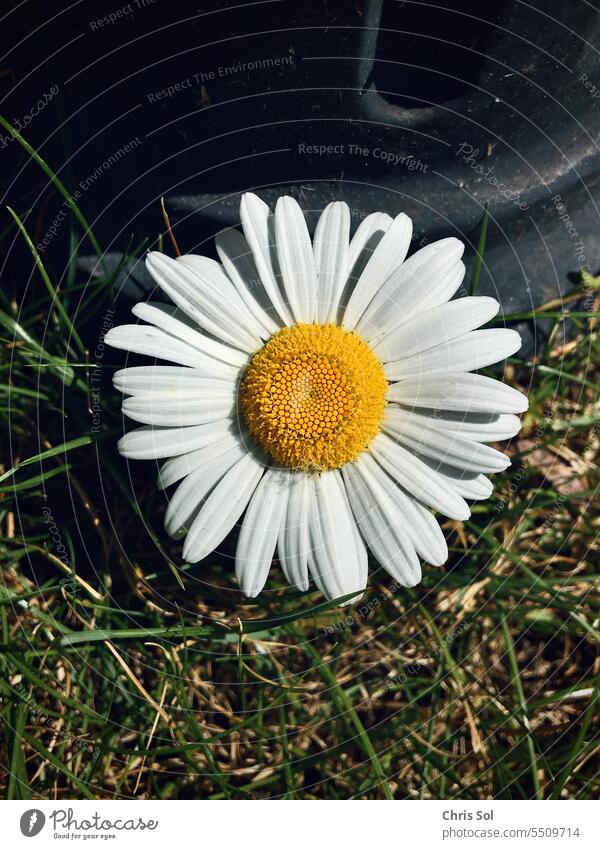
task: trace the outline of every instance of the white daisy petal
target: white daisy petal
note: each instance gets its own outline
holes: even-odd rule
[[[238,372],[234,369],[229,379],[219,377],[215,378],[211,372],[203,368],[192,368],[172,366],[141,366],[127,368],[117,371],[113,376],[113,383],[116,389],[126,394],[137,394],[147,392],[163,392],[167,395],[184,391],[197,392],[207,392],[212,387],[229,387],[234,391],[238,381]]]
[[[403,322],[417,314],[447,301],[459,287],[464,275],[464,264],[459,261],[465,246],[456,238],[447,238],[426,246],[415,253],[391,274],[379,287],[374,297],[357,324],[356,330],[369,341],[386,333],[398,324],[399,319]],[[443,295],[445,300],[439,300]]]
[[[147,302],[149,303],[139,303],[133,307],[132,312],[140,319],[158,327],[202,353],[206,357],[237,367],[242,367],[248,362],[248,355],[229,345],[208,337],[197,329],[197,325],[185,313],[174,306],[160,303]]]
[[[470,510],[466,503],[448,484],[442,477],[416,456],[382,432],[376,436],[371,445],[371,450],[375,458],[397,482],[422,502],[449,517],[458,520],[464,520],[470,517]]]
[[[381,308],[378,312],[369,322],[362,325],[361,334],[371,343],[379,339],[384,329],[388,331],[399,323],[398,316],[402,317],[402,323],[411,320],[416,316],[429,309],[446,303],[454,296],[461,286],[466,270],[464,263],[459,261],[448,270],[435,279],[435,283],[423,298],[415,297],[415,286],[411,285],[404,288],[401,293],[397,293],[395,302]],[[430,247],[435,248],[438,243],[433,243]]]
[[[281,328],[281,321],[276,321],[270,314],[274,310],[258,272],[249,246],[243,234],[233,227],[216,234],[215,246],[225,271],[232,282],[245,305],[252,314],[260,326],[260,335],[266,340]]]
[[[231,531],[245,509],[257,485],[265,470],[264,464],[252,454],[248,454],[229,470],[209,495],[192,524],[184,544],[183,557],[190,562],[198,562],[214,550]]]
[[[338,308],[335,318],[335,324],[341,324],[346,307],[351,297],[357,282],[367,265],[377,246],[392,223],[393,219],[385,213],[373,213],[364,218],[350,241],[345,272],[345,282],[340,294]]]
[[[384,234],[389,228],[393,220],[388,214],[378,212],[367,215],[360,224],[350,242],[347,260],[346,276],[358,279]]]
[[[448,302],[460,289],[466,273],[466,267],[463,261],[459,261],[438,277],[434,279],[429,276],[419,287],[425,293],[420,297],[415,297],[410,305],[406,304],[406,315],[417,315],[426,310]],[[428,288],[424,290],[426,281]]]
[[[311,499],[313,495],[313,488],[308,476],[300,472],[290,471],[290,475],[288,499],[286,506],[286,514],[281,525],[278,541],[278,556],[287,582],[301,591],[307,591],[309,587],[308,564],[310,542],[309,537],[309,519],[311,508]]]
[[[428,310],[390,330],[380,340],[371,342],[373,352],[385,363],[396,360],[401,356],[407,357],[427,350],[463,335],[487,322],[498,313],[500,306],[495,299],[483,296],[461,298]]]
[[[413,405],[417,407],[431,407],[438,410],[496,413],[519,413],[527,410],[528,404],[526,396],[511,387],[489,377],[468,373],[451,373],[447,374],[408,378],[391,386],[388,392],[388,400],[408,406]]]
[[[188,254],[177,257],[177,261],[196,274],[201,283],[203,294],[210,289],[217,302],[217,306],[221,308],[224,302],[230,307],[234,321],[244,329],[250,339],[254,341],[261,338],[264,329],[244,300],[241,293],[219,263],[214,260],[204,256],[193,254]]]
[[[292,315],[282,295],[273,264],[272,253],[272,248],[275,244],[274,225],[274,218],[267,204],[254,194],[247,193],[242,196],[240,207],[240,214],[244,235],[251,249],[255,263],[268,296],[274,308],[285,325],[289,326],[295,323]]]
[[[410,246],[412,235],[412,221],[404,213],[400,213],[394,220],[381,239],[360,277],[349,300],[345,310],[342,325],[347,330],[354,330],[365,310],[385,280],[402,264]]]
[[[448,429],[436,428],[432,420],[426,424],[412,416],[410,411],[397,407],[389,407],[385,413],[381,428],[410,450],[474,473],[504,471],[511,463],[506,455],[488,446],[471,440]]]
[[[186,427],[162,427],[147,426],[141,427],[127,433],[118,441],[118,449],[120,454],[129,459],[157,459],[173,457],[203,448],[224,438],[230,432],[231,424],[228,418],[205,425]]]
[[[328,205],[322,213],[317,224],[313,243],[317,273],[318,287],[316,314],[315,320],[322,323],[335,322],[337,318],[339,302],[347,277],[346,272],[349,242],[350,214],[347,204],[342,202],[333,202]]]
[[[455,432],[468,439],[480,442],[494,442],[508,440],[515,436],[521,428],[521,421],[516,415],[508,414],[497,414],[454,412],[446,410],[418,409],[399,408],[407,411],[413,420],[422,427],[426,427],[430,424],[437,428]],[[388,407],[389,412],[397,408]]]
[[[355,462],[360,474],[376,478],[382,486],[386,488],[396,503],[398,521],[402,521],[417,553],[427,562],[438,567],[447,561],[448,551],[446,540],[438,522],[430,510],[405,491],[368,452],[364,452]]]
[[[244,304],[240,294],[226,273],[222,265],[217,261],[203,255],[191,253],[178,256],[173,260],[165,254],[159,253],[160,258],[165,258],[172,263],[174,261],[181,264],[196,274],[209,288],[219,290],[234,309],[243,310]],[[253,321],[246,312],[244,317],[248,323],[246,328],[252,333],[257,331]]]
[[[421,461],[442,477],[446,483],[465,499],[474,500],[480,500],[488,498],[493,489],[491,482],[482,474],[477,474],[439,461],[423,455],[417,455]]]
[[[311,323],[314,319],[316,306],[317,284],[315,260],[309,233],[304,215],[299,205],[292,197],[285,196],[278,199],[275,211],[275,228],[277,251],[283,285],[291,311],[297,323]]]
[[[362,535],[369,548],[382,567],[403,586],[414,586],[421,580],[421,566],[413,545],[403,523],[398,515],[397,506],[391,494],[396,485],[390,480],[390,487],[384,487],[377,478],[369,474],[366,466],[360,472],[358,463],[348,463],[342,470],[352,509]]]
[[[223,458],[224,463],[231,458],[231,464],[242,457],[248,450],[239,435],[230,432],[215,429],[216,438],[206,446],[171,458],[162,465],[158,477],[158,488],[163,490],[167,488],[206,464],[210,459]]]
[[[229,311],[225,317],[246,334],[246,339],[252,340],[251,345],[260,344],[261,337],[269,335],[248,305],[240,292],[245,291],[246,298],[252,302],[253,298],[243,284],[240,291],[221,264],[208,257],[195,254],[187,254],[177,257],[177,262],[183,265],[195,274],[199,279],[203,298],[210,292],[216,306],[215,315],[220,310],[221,322],[223,318],[223,303],[227,304]],[[245,345],[243,350],[252,350],[248,349]]]
[[[471,500],[484,500],[490,497],[493,491],[493,485],[489,479],[481,474],[473,478],[457,478],[450,483],[463,498]]]
[[[364,545],[357,536],[355,519],[352,514],[342,479],[338,471],[334,470],[320,474],[313,479],[314,492],[309,520],[311,549],[309,557],[309,565],[314,581],[327,598],[334,599],[356,592],[356,596],[344,603],[356,601],[366,587],[366,574],[365,565],[367,557]]]
[[[133,353],[146,355],[156,359],[166,360],[203,371],[210,374],[227,376],[232,374],[231,367],[208,356],[185,342],[156,327],[148,325],[120,325],[109,330],[104,337],[105,343],[112,347]]]
[[[235,391],[228,388],[217,392],[212,388],[208,394],[199,397],[196,393],[182,392],[167,397],[161,393],[146,392],[125,398],[122,405],[123,414],[140,423],[167,427],[205,424],[232,416],[236,408],[237,397]]]
[[[286,470],[272,468],[267,470],[256,488],[248,506],[241,528],[236,553],[236,577],[245,596],[252,598],[257,596],[263,588],[271,566],[278,538],[286,510],[290,480],[290,473]]]
[[[229,452],[220,453],[218,445],[214,444],[205,449],[206,454],[205,461],[183,479],[174,492],[169,501],[164,519],[165,529],[170,536],[176,537],[189,530],[203,503],[213,489],[224,477],[230,470],[240,462],[238,454],[233,450]]]
[[[517,331],[509,329],[489,329],[469,332],[459,337],[428,349],[385,364],[384,370],[388,380],[394,381],[420,374],[469,371],[485,367],[501,361],[518,351],[521,346],[521,337]]]
[[[351,529],[353,533],[355,549],[359,554],[359,586],[366,587],[368,580],[368,553],[356,521],[351,523]],[[344,486],[344,495],[350,515],[352,515],[352,510],[345,484]]]
[[[248,353],[254,353],[261,345],[260,335],[250,329],[248,311],[240,308],[237,302],[238,297],[232,284],[215,262],[220,274],[212,267],[194,262],[194,270],[190,266],[191,259],[176,261],[157,251],[149,252],[146,261],[146,266],[153,279],[175,304],[210,334]]]

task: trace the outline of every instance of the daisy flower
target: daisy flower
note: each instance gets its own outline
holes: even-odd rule
[[[118,450],[128,459],[165,460],[159,471],[159,488],[176,487],[166,509],[165,528],[175,539],[184,536],[183,557],[188,562],[200,561],[216,549],[241,519],[234,568],[244,595],[254,598],[264,587],[275,553],[290,584],[305,592],[311,578],[326,598],[355,601],[367,585],[367,549],[400,586],[414,586],[421,578],[420,560],[439,566],[447,560],[447,542],[432,511],[458,521],[470,517],[467,500],[487,499],[493,488],[486,474],[507,468],[507,455],[485,444],[514,437],[521,425],[516,413],[527,410],[527,398],[502,382],[471,372],[505,359],[520,348],[520,335],[512,329],[477,329],[498,314],[499,303],[489,296],[452,299],[464,278],[463,243],[452,237],[427,245],[406,259],[412,236],[412,222],[403,212],[393,219],[385,213],[368,214],[350,239],[350,210],[344,202],[333,202],[321,213],[312,241],[301,209],[293,197],[279,197],[274,213],[253,193],[241,199],[241,232],[233,227],[216,236],[217,261],[193,253],[173,259],[157,251],[147,254],[148,273],[172,303],[137,303],[132,313],[144,323],[111,328],[104,341],[112,346],[174,364],[129,367],[115,373],[114,385],[126,395],[122,413],[143,426],[125,434]]]

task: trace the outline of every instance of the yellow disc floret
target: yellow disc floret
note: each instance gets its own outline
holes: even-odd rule
[[[299,324],[279,331],[252,358],[245,373],[241,389],[241,406],[249,428],[260,444],[277,462],[289,467],[307,470],[335,469],[356,458],[377,435],[384,410],[387,385],[382,366],[367,343],[358,335],[331,324]]]

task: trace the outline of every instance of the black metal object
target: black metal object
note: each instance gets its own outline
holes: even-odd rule
[[[407,211],[415,222],[415,246],[444,235],[457,234],[473,248],[485,204],[490,212],[489,238],[480,288],[499,296],[506,311],[526,309],[570,288],[568,276],[585,264],[595,271],[600,261],[600,223],[597,210],[600,119],[599,15],[590,4],[537,0],[537,6],[509,0],[486,6],[473,0],[375,0],[305,4],[284,0],[243,3],[211,2],[198,9],[183,1],[134,0],[132,13],[98,24],[115,12],[115,5],[85,2],[52,18],[41,5],[39,37],[41,64],[14,52],[17,86],[8,98],[9,114],[24,115],[28,103],[56,81],[60,91],[41,119],[33,120],[26,134],[71,187],[86,185],[79,200],[104,245],[123,250],[130,237],[163,230],[158,200],[164,194],[182,249],[210,252],[210,238],[218,228],[237,222],[240,193],[251,188],[271,203],[281,192],[295,194],[311,218],[332,198],[347,200],[356,223],[372,210]],[[38,230],[42,236],[61,204],[51,189],[39,186],[39,170],[17,158],[12,173],[23,197],[44,211]],[[64,234],[59,232],[47,251],[58,249]],[[55,57],[48,47],[55,43],[62,45]],[[118,153],[137,139],[126,155]]]
[[[417,229],[416,244],[454,232],[472,245],[486,205],[491,219],[481,290],[499,295],[505,311],[526,310],[569,289],[568,276],[584,265],[594,268],[600,260],[600,223],[597,210],[600,118],[596,83],[600,88],[598,14],[588,6],[547,1],[538,7],[508,1],[487,7],[467,0],[457,3],[384,2],[372,0],[346,31],[339,20],[308,40],[301,21],[294,20],[295,67],[285,75],[284,94],[258,92],[250,79],[229,138],[230,154],[242,154],[242,174],[230,178],[228,189],[172,198],[169,206],[180,220],[210,218],[217,225],[236,223],[239,197],[234,188],[261,186],[260,195],[272,204],[281,192],[293,193],[310,214],[340,196],[348,202],[356,219],[377,208],[395,215],[401,208],[413,217]],[[260,140],[247,145],[259,116],[267,119],[259,129]],[[281,156],[252,156],[278,146],[285,148]]]

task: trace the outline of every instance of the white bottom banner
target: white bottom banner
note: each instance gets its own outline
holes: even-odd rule
[[[100,801],[13,801],[0,803],[0,830],[3,846],[12,847],[26,844],[32,847],[58,846],[67,842],[89,843],[93,841],[126,847],[163,847],[177,841],[178,847],[197,846],[206,843],[226,847],[240,846],[247,849],[306,849],[307,840],[317,849],[330,843],[348,849],[371,847],[376,839],[385,840],[386,849],[403,849],[411,838],[422,848],[464,846],[495,847],[575,847],[585,849],[599,846],[598,822],[600,803],[593,801],[512,801],[458,802],[428,801],[366,802],[356,801],[315,803],[303,815],[298,809],[308,801],[249,802],[169,801]]]

